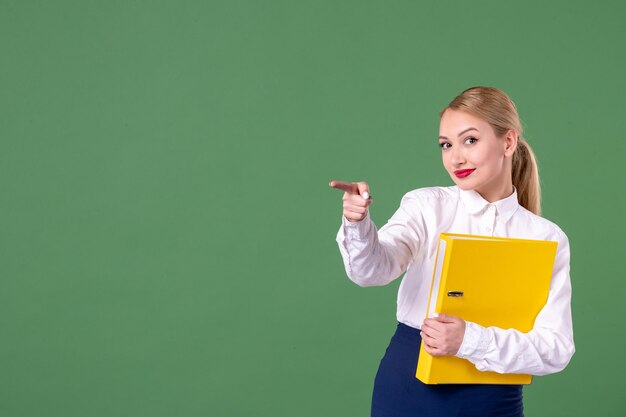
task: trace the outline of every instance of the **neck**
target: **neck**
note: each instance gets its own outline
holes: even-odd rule
[[[475,191],[479,193],[485,200],[491,203],[497,201],[504,199],[512,195],[514,190],[512,182],[508,182],[498,187],[487,190],[482,190],[476,189]]]

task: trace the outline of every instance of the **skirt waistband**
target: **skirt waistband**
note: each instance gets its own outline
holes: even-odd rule
[[[407,325],[399,321],[393,338],[404,343],[408,343],[419,346],[422,339],[420,335],[421,330]]]

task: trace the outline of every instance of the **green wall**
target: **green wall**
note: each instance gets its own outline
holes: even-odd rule
[[[370,211],[379,228],[392,215],[404,193],[417,187],[452,184],[441,165],[437,143],[439,109],[465,88],[475,85],[499,86],[515,100],[540,164],[545,216],[559,224],[570,237],[576,354],[566,371],[536,379],[525,391],[526,416],[624,416],[626,407],[621,385],[626,369],[623,351],[626,340],[623,254],[626,60],[626,7],[623,2],[383,1],[0,1],[0,416],[366,416],[375,372],[395,325],[395,301],[399,279],[386,287],[361,289],[347,279],[334,238],[341,220],[341,193],[328,187],[329,180],[368,181],[376,200]]]

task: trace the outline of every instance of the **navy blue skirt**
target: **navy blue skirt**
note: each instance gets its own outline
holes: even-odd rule
[[[424,384],[415,377],[421,339],[418,329],[399,323],[381,362],[375,380],[372,401],[371,417],[454,417],[458,416],[471,417],[523,417],[522,385],[460,384],[448,384],[430,385]]]

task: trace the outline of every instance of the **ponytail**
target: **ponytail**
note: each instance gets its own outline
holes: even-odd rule
[[[541,197],[538,167],[534,153],[529,145],[523,137],[519,136],[517,147],[513,155],[512,162],[512,181],[517,191],[518,199],[519,204],[536,215],[540,215],[541,209]]]

